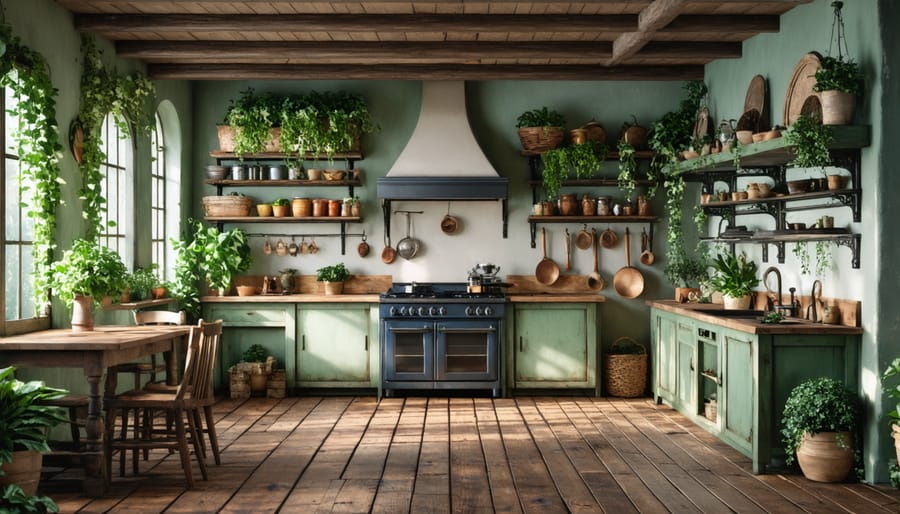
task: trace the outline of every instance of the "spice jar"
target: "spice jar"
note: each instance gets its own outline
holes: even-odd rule
[[[597,202],[597,210],[599,215],[604,216],[610,216],[610,201],[608,197],[598,197]]]
[[[342,202],[338,200],[328,200],[328,217],[336,217],[340,216],[341,212],[341,208]]]
[[[341,205],[341,210],[340,215],[343,217],[347,217],[351,216],[351,204],[349,200],[348,201],[344,201]]]
[[[637,202],[638,216],[650,216],[650,203],[648,198],[643,195],[639,195],[637,198]]]
[[[584,194],[581,201],[582,211],[583,216],[592,216],[596,214],[596,202],[590,198],[587,194]]]

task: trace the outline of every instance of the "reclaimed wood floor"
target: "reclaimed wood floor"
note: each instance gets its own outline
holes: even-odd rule
[[[177,456],[159,452],[141,464],[141,474],[119,477],[115,469],[111,493],[94,501],[82,496],[65,478],[70,470],[42,482],[41,491],[57,501],[61,512],[204,512],[289,513],[344,512],[354,513],[507,512],[561,513],[566,512],[655,512],[761,513],[900,512],[900,496],[895,490],[861,484],[817,484],[797,475],[752,475],[749,460],[666,406],[655,406],[650,399],[629,400],[573,397],[463,398],[390,398],[378,402],[372,397],[297,397],[278,400],[223,401],[216,405],[218,431],[223,449],[222,466],[210,465],[210,479],[186,490]]]

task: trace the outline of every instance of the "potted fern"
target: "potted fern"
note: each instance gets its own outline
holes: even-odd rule
[[[758,266],[754,261],[748,260],[744,252],[739,255],[727,252],[719,255],[712,259],[711,265],[715,271],[714,275],[710,278],[709,283],[713,290],[722,293],[726,309],[745,309],[749,308],[753,288],[759,284],[759,279],[757,275]]]

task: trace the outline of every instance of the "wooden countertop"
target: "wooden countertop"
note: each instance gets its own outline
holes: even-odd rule
[[[864,332],[863,328],[843,325],[828,325],[814,322],[801,318],[785,318],[791,323],[779,324],[764,324],[755,317],[733,317],[711,314],[711,310],[718,312],[724,310],[722,304],[703,304],[679,303],[674,300],[647,300],[647,305],[664,311],[686,316],[704,322],[752,334],[835,335],[858,335]]]
[[[511,294],[507,296],[507,301],[511,303],[602,303],[606,301],[605,297],[596,293],[533,293],[531,294]]]
[[[379,303],[379,294],[350,294],[330,295],[311,293],[305,293],[303,294],[291,294],[287,295],[277,294],[273,294],[246,296],[204,296],[200,298],[201,303]]]

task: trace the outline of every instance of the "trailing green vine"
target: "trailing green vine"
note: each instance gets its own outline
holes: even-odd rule
[[[619,156],[619,173],[617,177],[617,182],[618,188],[624,192],[626,197],[626,202],[630,202],[636,186],[636,177],[635,175],[637,166],[635,154],[635,148],[630,144],[623,140],[618,143],[617,149]]]
[[[124,134],[130,134],[133,128],[135,135],[148,135],[155,123],[153,114],[147,107],[147,101],[155,96],[155,87],[140,71],[127,75],[120,75],[103,64],[101,52],[96,46],[91,36],[82,34],[83,70],[81,80],[81,96],[78,116],[74,122],[84,133],[82,159],[79,164],[82,175],[82,186],[78,194],[83,203],[83,215],[86,221],[85,239],[94,240],[102,227],[102,215],[106,210],[106,199],[102,197],[101,183],[104,177],[100,167],[107,157],[103,152],[101,128],[105,116],[111,113],[118,129]]]
[[[832,250],[835,242],[831,241],[820,240],[816,242],[815,248],[816,260],[816,275],[820,277],[824,275],[825,272],[831,268],[832,260]]]
[[[56,124],[56,100],[57,90],[53,87],[48,66],[43,56],[22,44],[19,38],[13,35],[11,27],[4,22],[0,26],[0,38],[5,46],[5,51],[0,58],[0,85],[10,88],[16,101],[15,112],[18,116],[19,126],[13,128],[12,135],[19,159],[20,181],[24,190],[30,182],[34,188],[31,202],[26,208],[26,214],[34,221],[33,236],[34,287],[36,316],[48,302],[48,282],[51,275],[50,263],[55,246],[56,208],[62,202],[59,163],[63,151]]]
[[[801,270],[801,274],[806,275],[810,274],[810,259],[807,242],[795,242],[792,248],[792,252],[797,259]]]

